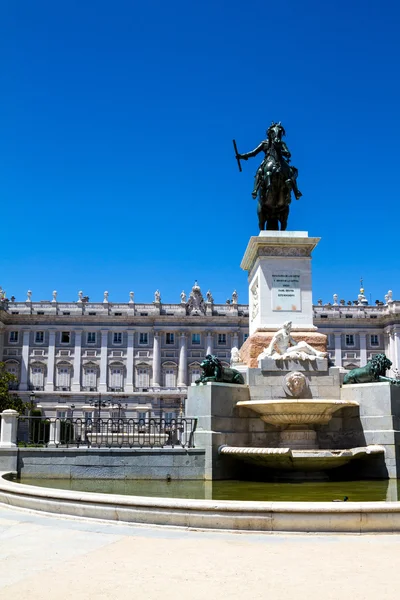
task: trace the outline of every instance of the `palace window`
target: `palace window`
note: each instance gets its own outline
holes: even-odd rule
[[[142,369],[138,369],[138,387],[141,388],[145,388],[149,387],[149,371],[148,369],[140,368]]]
[[[19,368],[19,364],[18,364],[14,362],[10,363],[6,363],[6,372],[11,374],[15,376],[18,380]]]
[[[139,344],[143,345],[147,345],[148,343],[148,333],[146,332],[140,332],[139,337]]]
[[[165,387],[175,387],[176,385],[176,373],[174,369],[166,369],[164,372],[165,383]]]
[[[87,343],[90,344],[95,344],[96,342],[96,332],[88,332],[87,335]]]
[[[371,346],[379,346],[379,336],[376,334],[372,334],[370,337],[370,342]]]
[[[346,346],[354,346],[355,344],[354,338],[354,334],[346,334],[345,339]]]
[[[117,345],[122,344],[122,332],[114,332],[113,335],[113,344]]]
[[[64,388],[68,390],[70,386],[70,368],[68,367],[58,367],[57,372],[57,386],[60,388]]]
[[[41,389],[43,387],[44,383],[44,371],[43,367],[32,367],[31,372],[31,384],[35,390],[37,388]]]
[[[198,345],[202,342],[201,341],[200,333],[193,333],[192,336],[192,344],[194,345]]]
[[[225,345],[226,343],[226,334],[222,333],[219,333],[218,336],[218,344],[221,345]]]
[[[69,344],[71,340],[71,335],[69,331],[65,331],[61,332],[61,343],[64,344]]]
[[[38,344],[42,344],[44,341],[44,332],[42,331],[36,331],[35,334],[35,343]]]
[[[191,372],[191,383],[195,383],[200,377],[200,369],[192,369]]]
[[[92,388],[95,390],[97,389],[97,369],[95,368],[89,367],[91,368],[86,368],[84,371],[84,386],[89,389]]]
[[[248,339],[249,335],[250,334],[246,333],[244,335],[244,341],[246,341]]]
[[[110,373],[110,386],[111,388],[120,389],[123,387],[123,369],[121,368],[111,368]]]
[[[16,343],[18,342],[19,332],[17,331],[11,331],[9,335],[9,342],[12,343]]]
[[[166,344],[174,344],[174,333],[170,332],[166,333]]]

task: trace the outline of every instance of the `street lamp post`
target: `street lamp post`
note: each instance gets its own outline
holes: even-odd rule
[[[35,397],[35,393],[33,391],[29,394],[29,398],[28,417],[28,437],[29,443],[31,443],[32,423],[31,421],[32,411],[35,405],[34,402]]]
[[[98,429],[100,432],[101,426],[101,407],[105,408],[106,407],[106,403],[102,400],[102,397],[100,393],[99,395],[99,399],[96,401],[90,400],[89,402],[91,406],[98,409]]]

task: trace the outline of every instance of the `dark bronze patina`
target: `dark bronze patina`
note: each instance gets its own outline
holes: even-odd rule
[[[345,374],[343,384],[367,383],[380,382],[390,382],[391,384],[400,385],[400,380],[386,377],[386,371],[392,366],[392,362],[387,358],[385,354],[377,354],[371,358],[365,366],[353,369]]]
[[[237,152],[236,144],[234,140],[234,148],[240,171],[241,169],[240,160],[246,160],[264,151],[265,156],[256,173],[252,195],[254,199],[258,197],[258,204],[257,211],[260,230],[264,230],[266,225],[266,230],[279,230],[279,223],[281,230],[286,230],[292,189],[297,200],[302,196],[297,186],[297,181],[298,170],[293,166],[289,165],[291,154],[282,138],[286,133],[280,122],[271,124],[267,131],[267,139],[262,141],[253,151],[243,154]]]
[[[214,355],[207,355],[200,365],[202,369],[201,377],[195,382],[197,385],[211,381],[238,384],[244,384],[244,379],[242,374],[238,370],[226,367],[224,367],[219,359]]]

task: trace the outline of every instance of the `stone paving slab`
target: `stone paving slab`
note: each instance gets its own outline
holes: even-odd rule
[[[138,527],[124,524],[61,518],[0,507],[0,600],[7,600],[125,600],[143,597],[149,600],[188,598],[192,600],[212,600],[217,597],[226,600],[255,600],[268,598],[306,600],[337,600],[343,596],[356,600],[391,600],[397,597],[400,584],[399,554],[400,535],[282,535],[192,531],[162,528]]]

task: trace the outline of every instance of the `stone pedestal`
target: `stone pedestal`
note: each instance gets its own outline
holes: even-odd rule
[[[240,350],[242,359],[251,368],[257,368],[257,357],[269,344],[274,333],[287,321],[292,321],[292,337],[297,341],[305,341],[318,350],[326,352],[327,336],[319,333],[313,322],[311,271],[311,253],[321,239],[308,237],[308,233],[300,231],[261,231],[258,236],[251,237],[240,267],[248,272],[250,323],[250,335]]]
[[[224,444],[235,446],[246,446],[249,442],[249,432],[248,419],[239,418],[239,411],[236,407],[236,402],[249,400],[249,386],[209,382],[203,385],[191,385],[188,389],[185,414],[187,418],[198,417],[197,429],[195,434],[196,448],[204,448],[206,452],[205,461],[205,479],[222,479],[235,478],[238,467],[237,463],[234,459],[230,461],[224,460],[218,453],[218,448]]]
[[[19,413],[16,411],[11,409],[7,409],[0,414],[1,420],[0,444],[0,448],[4,449],[7,448],[16,448],[17,433],[18,419]]]
[[[392,385],[388,382],[376,382],[378,383],[344,385],[341,389],[341,399],[355,401],[359,404],[360,418],[365,443],[369,445],[376,444],[383,446],[385,450],[384,462],[378,463],[378,472],[374,473],[369,472],[368,476],[400,478],[400,386]]]

